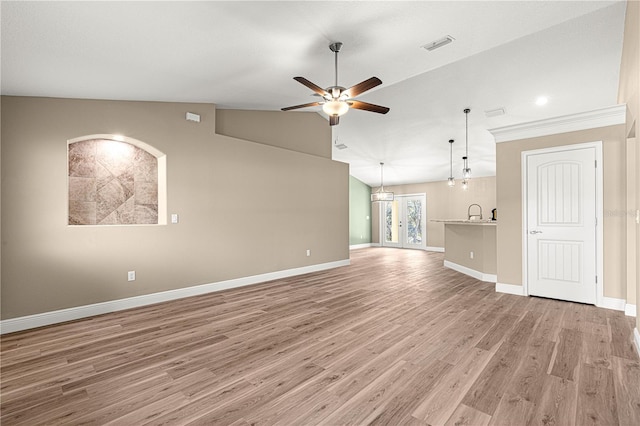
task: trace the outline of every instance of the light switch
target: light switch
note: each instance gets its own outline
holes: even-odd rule
[[[173,224],[175,224],[179,223],[179,218],[178,214],[171,214],[171,223]]]

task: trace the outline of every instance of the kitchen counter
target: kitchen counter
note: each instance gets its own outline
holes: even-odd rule
[[[496,242],[497,220],[432,220],[432,222],[440,222],[444,224],[445,244],[445,255],[444,266],[483,281],[496,282],[497,264],[497,247]]]
[[[430,222],[439,222],[447,224],[451,224],[474,225],[497,225],[497,221],[490,219],[474,220],[452,219],[445,220],[439,219],[435,219]]]

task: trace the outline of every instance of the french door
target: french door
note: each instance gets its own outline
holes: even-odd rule
[[[388,201],[381,203],[381,223],[381,240],[383,246],[392,247],[422,249],[426,248],[426,196],[423,194],[419,195],[396,196],[394,201]]]
[[[578,149],[565,148],[556,151],[530,155],[526,157],[527,178],[526,189],[527,193],[526,198],[527,277],[529,294],[564,300],[595,304],[597,300],[597,252],[596,227],[597,223],[596,198],[596,149],[591,147]]]

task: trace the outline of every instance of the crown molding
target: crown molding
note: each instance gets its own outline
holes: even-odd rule
[[[487,130],[494,136],[496,143],[500,143],[542,136],[616,125],[625,123],[626,119],[626,104],[621,104],[595,110],[530,122],[496,128]]]

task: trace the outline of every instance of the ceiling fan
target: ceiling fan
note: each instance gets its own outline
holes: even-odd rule
[[[314,91],[317,95],[321,96],[324,100],[315,102],[282,108],[282,111],[286,111],[303,108],[322,105],[323,111],[329,115],[329,123],[331,126],[339,124],[339,117],[344,114],[351,108],[363,110],[383,114],[389,113],[389,108],[365,102],[359,101],[353,98],[383,83],[378,77],[372,77],[347,89],[338,85],[338,54],[343,44],[340,42],[333,42],[329,47],[331,51],[335,53],[335,85],[324,89],[308,80],[303,77],[294,77],[294,79]]]

